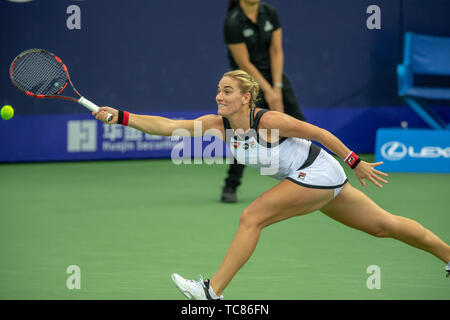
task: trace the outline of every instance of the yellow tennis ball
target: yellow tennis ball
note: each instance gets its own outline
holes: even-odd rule
[[[5,120],[7,120],[11,119],[14,115],[14,109],[9,105],[4,105],[1,110],[0,113],[1,117]]]

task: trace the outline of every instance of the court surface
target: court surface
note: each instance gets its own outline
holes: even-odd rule
[[[127,161],[8,164],[0,164],[0,299],[185,299],[171,282],[170,274],[174,272],[188,278],[211,277],[217,269],[238,226],[240,213],[259,195],[278,182],[248,167],[244,173],[243,184],[238,192],[239,202],[235,204],[223,204],[218,201],[228,165],[175,165],[169,160],[135,160]],[[224,294],[224,299],[448,299],[450,295],[450,278],[445,278],[444,264],[432,255],[391,239],[379,239],[337,223],[319,212],[274,224],[263,231],[260,241],[252,257],[230,284]],[[363,191],[384,208],[395,214],[412,218],[431,230],[446,242],[450,243],[450,175],[393,173],[388,177],[389,183],[381,190],[371,184]],[[67,285],[67,268],[73,265],[80,267],[81,289],[68,290]],[[374,274],[366,271],[371,266],[379,267],[381,289],[368,289],[367,280]],[[349,168],[345,168],[351,184],[363,189]],[[373,155],[363,155],[363,159],[373,161]]]

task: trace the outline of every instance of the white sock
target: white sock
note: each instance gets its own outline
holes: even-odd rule
[[[208,290],[210,295],[213,299],[219,299],[213,290],[211,286],[212,285],[210,285]]]
[[[208,281],[209,286],[208,287],[208,291],[211,297],[211,298],[216,299],[223,299],[223,295],[222,295],[219,297],[216,295],[212,288],[211,283],[212,282]]]

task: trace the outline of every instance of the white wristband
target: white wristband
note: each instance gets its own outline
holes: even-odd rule
[[[278,82],[273,84],[275,85],[273,86],[281,88],[282,89],[283,88],[283,84]]]

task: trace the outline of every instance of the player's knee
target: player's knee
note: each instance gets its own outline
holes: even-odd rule
[[[261,228],[262,224],[262,222],[260,216],[256,211],[251,208],[248,208],[244,209],[240,217],[239,225],[242,227],[253,228]]]
[[[369,231],[368,233],[373,236],[379,238],[386,238],[390,237],[390,232],[389,234],[388,230],[381,228],[376,228],[374,229]]]
[[[368,233],[375,237],[382,238],[388,238],[392,237],[395,231],[395,221],[394,217],[388,217],[379,221],[371,227],[368,231]]]

